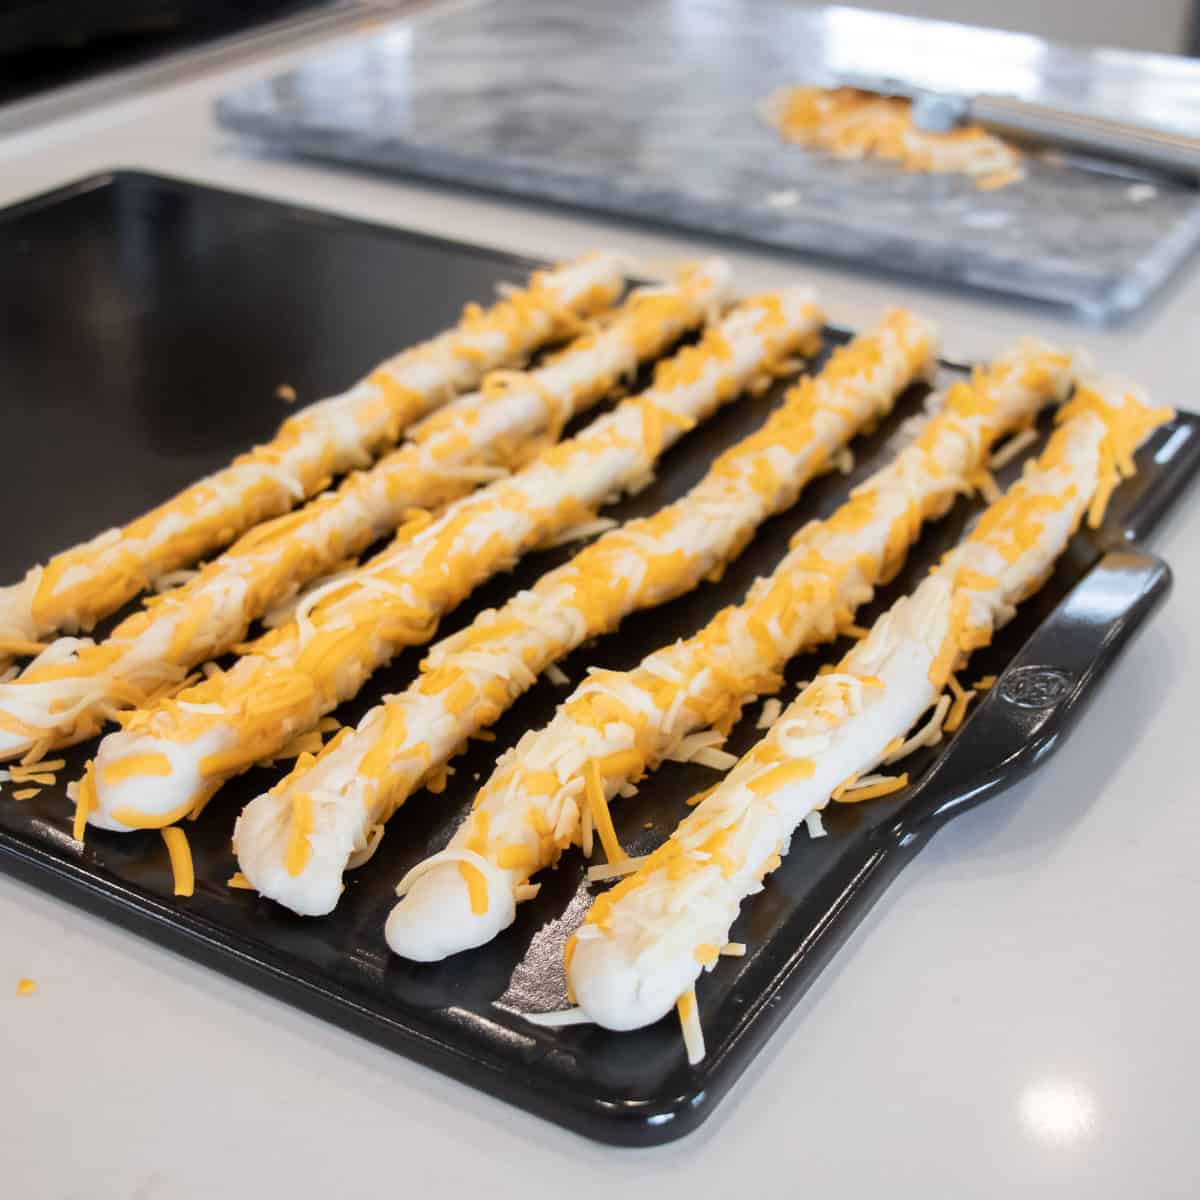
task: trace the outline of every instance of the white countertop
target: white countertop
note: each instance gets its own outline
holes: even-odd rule
[[[711,1120],[689,1139],[655,1151],[623,1151],[592,1145],[0,875],[0,1178],[5,1196],[190,1200],[218,1195],[355,1197],[405,1193],[529,1198],[560,1189],[581,1200],[637,1187],[656,1197],[753,1196],[800,1190],[822,1196],[1195,1196],[1198,1178],[1193,1139],[1200,1098],[1199,970],[1192,921],[1200,903],[1200,798],[1186,769],[1200,672],[1200,493],[1160,531],[1154,546],[1176,569],[1176,590],[1111,676],[1075,735],[1031,781],[951,823],[892,886]],[[0,141],[0,204],[103,168],[134,166],[542,256],[565,257],[598,244],[622,246],[655,259],[699,251],[704,242],[428,187],[250,156],[211,123],[210,101],[235,80],[275,71],[299,53],[268,56]],[[1195,265],[1147,315],[1111,332],[910,283],[885,283],[780,256],[732,251],[743,288],[803,277],[818,284],[833,320],[861,326],[889,302],[907,302],[942,322],[951,355],[980,357],[1027,330],[1090,348],[1098,360],[1143,382],[1160,402],[1200,406],[1200,269]],[[38,981],[34,997],[14,995],[21,976]]]

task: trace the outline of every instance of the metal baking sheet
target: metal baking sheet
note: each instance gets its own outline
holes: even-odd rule
[[[983,193],[964,177],[907,174],[882,162],[840,162],[784,144],[755,115],[762,98],[779,86],[832,80],[842,73],[901,77],[933,89],[990,91],[1200,134],[1200,59],[1054,45],[1030,36],[840,7],[810,8],[782,0],[620,0],[566,6],[557,0],[487,0],[436,8],[329,51],[277,77],[256,81],[219,100],[217,116],[227,128],[292,152],[593,209],[846,261],[873,272],[896,272],[1068,306],[1095,320],[1111,320],[1138,309],[1187,259],[1200,239],[1200,190],[1032,162],[1024,183]]]
[[[1168,568],[1137,546],[1200,465],[1200,419],[1183,414],[1140,453],[1141,473],[1114,496],[1105,530],[1076,538],[1051,581],[971,668],[1003,677],[954,738],[910,765],[915,786],[883,801],[828,812],[825,840],[801,838],[734,929],[750,950],[700,980],[699,995],[709,1058],[690,1068],[675,1021],[623,1036],[589,1028],[539,1029],[521,1018],[565,1003],[560,949],[590,899],[581,857],[569,853],[506,933],[486,949],[425,967],[390,956],[381,933],[395,882],[415,862],[445,843],[498,754],[548,718],[564,692],[544,679],[497,724],[495,743],[475,742],[440,796],[418,793],[394,819],[376,859],[352,875],[333,916],[306,920],[226,883],[236,867],[228,842],[236,812],[279,773],[261,768],[228,785],[188,832],[196,862],[196,895],[176,900],[164,844],[155,831],[121,836],[90,829],[85,847],[74,842],[63,785],[22,803],[0,790],[0,868],[453,1077],[600,1141],[641,1146],[680,1137],[705,1119],[888,882],[948,817],[1013,782],[1059,742],[1117,654],[1168,587]],[[486,299],[497,282],[521,279],[532,264],[498,253],[146,175],[122,173],[89,179],[0,214],[0,393],[9,396],[9,442],[43,451],[9,456],[0,498],[23,517],[0,547],[0,577],[9,578],[58,547],[136,514],[270,432],[286,410],[273,391],[288,382],[305,401],[338,389],[387,354],[448,324],[466,299]],[[915,388],[878,432],[855,443],[855,472],[816,481],[791,511],[769,522],[721,581],[633,619],[562,664],[575,680],[592,664],[624,669],[667,640],[691,632],[773,566],[802,522],[833,510],[853,483],[879,464],[899,423],[921,400]],[[779,390],[731,405],[670,451],[649,490],[611,510],[620,518],[653,510],[690,487],[718,452],[760,424]],[[618,834],[634,854],[662,841],[711,771],[668,763],[615,810]],[[904,574],[879,597],[872,613],[916,582],[932,560],[959,537],[973,507],[962,503],[919,543]],[[572,553],[564,548],[528,556],[515,571],[482,588],[442,629],[454,629]],[[414,677],[420,647],[385,669],[338,715],[349,720]],[[735,750],[751,743],[756,704],[731,738]],[[792,664],[789,687],[836,650]],[[76,775],[88,746],[69,752],[63,783]]]

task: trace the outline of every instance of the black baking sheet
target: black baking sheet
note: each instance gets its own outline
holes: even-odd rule
[[[1141,451],[1142,474],[1115,495],[1105,531],[1077,537],[1049,584],[971,668],[1005,675],[956,737],[912,766],[916,786],[878,803],[829,811],[825,840],[796,839],[792,853],[742,915],[733,934],[750,949],[703,978],[698,989],[709,1058],[689,1068],[674,1021],[622,1036],[587,1027],[540,1030],[519,1015],[564,1004],[561,945],[588,903],[581,858],[569,853],[507,932],[488,948],[435,965],[408,964],[388,954],[381,932],[397,880],[415,861],[443,846],[498,754],[529,728],[544,724],[565,691],[543,680],[498,723],[496,743],[473,742],[442,795],[417,794],[394,820],[375,860],[352,875],[335,915],[306,920],[225,883],[237,867],[228,844],[235,813],[280,773],[259,769],[228,785],[189,832],[197,869],[196,895],[174,899],[165,847],[156,832],[123,836],[90,830],[84,849],[70,839],[71,807],[59,785],[24,803],[0,791],[0,866],[54,893],[523,1108],[600,1140],[643,1146],[676,1138],[702,1122],[886,883],[948,815],[1011,782],[1057,742],[1112,659],[1168,587],[1168,569],[1134,545],[1166,509],[1200,462],[1200,422],[1184,414]],[[306,401],[341,389],[380,358],[451,323],[465,300],[485,300],[499,281],[520,281],[532,265],[508,255],[132,172],[89,179],[0,215],[0,381],[11,448],[0,488],[6,511],[22,514],[0,546],[0,578],[10,580],[54,550],[135,515],[271,432],[288,411],[274,390],[287,383]],[[562,666],[575,681],[589,664],[623,669],[671,638],[690,633],[776,563],[799,524],[831,511],[857,479],[874,468],[923,393],[915,388],[878,432],[856,443],[855,472],[818,480],[792,511],[770,522],[721,581],[626,622],[619,632],[573,654]],[[779,392],[731,405],[669,453],[648,490],[611,510],[619,518],[651,511],[686,490],[716,453],[760,424]],[[694,766],[666,765],[614,811],[619,837],[634,854],[658,844],[713,773]],[[565,547],[531,556],[483,589],[441,628],[448,633],[571,554]],[[935,556],[959,537],[972,510],[964,503],[925,536],[906,569],[860,622],[914,584]],[[348,721],[413,678],[421,649],[405,654],[337,715]],[[754,740],[755,704],[730,741],[735,752]],[[822,656],[794,662],[789,683],[809,676]],[[91,748],[69,751],[64,786]]]

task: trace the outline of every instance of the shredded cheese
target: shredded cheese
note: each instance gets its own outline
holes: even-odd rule
[[[703,1061],[706,1053],[703,1032],[700,1023],[694,987],[680,996],[677,1002],[677,1009],[689,1064],[695,1065]]]
[[[622,877],[638,870],[649,856],[642,856],[632,857],[628,856],[619,861],[595,865],[588,868],[586,877],[588,882],[603,882]]]
[[[1031,426],[1020,431],[1004,442],[1002,446],[991,455],[988,466],[991,471],[998,471],[1012,461],[1038,440],[1038,431]]]
[[[529,1013],[523,1014],[525,1020],[532,1024],[549,1028],[563,1027],[580,1024],[591,1024],[591,1019],[580,1007],[574,1007],[564,1010],[542,1013]]]
[[[321,496],[302,509],[259,525],[177,590],[121,624],[102,644],[76,644],[68,657],[40,658],[10,690],[0,689],[0,711],[10,705],[28,726],[60,745],[91,735],[114,709],[145,706],[186,688],[185,671],[198,661],[238,645],[252,619],[265,613],[268,628],[296,621],[304,634],[312,634],[312,610],[354,576],[356,555],[405,520],[403,540],[410,540],[432,520],[429,510],[469,493],[481,475],[501,476],[549,443],[562,418],[587,410],[612,389],[614,378],[700,320],[721,279],[685,270],[678,284],[653,298],[634,292],[605,333],[573,342],[553,363],[525,373],[507,372],[503,387],[452,404],[413,432],[411,440],[367,470],[350,475],[336,492]],[[369,584],[376,591],[389,586],[376,577]],[[304,591],[302,586],[320,575],[322,582]]]
[[[188,898],[194,894],[194,867],[189,843],[184,830],[176,826],[171,826],[160,831],[167,849],[174,882],[174,895]]]
[[[609,864],[620,863],[629,857],[618,842],[604,790],[604,786],[595,761],[589,759],[584,767],[585,791],[592,823],[599,836]]]
[[[684,510],[660,514],[607,533],[498,612],[489,612],[432,650],[416,683],[365,718],[348,742],[322,752],[315,764],[300,765],[269,804],[279,803],[311,770],[324,772],[330,758],[337,764],[334,786],[323,773],[322,796],[345,795],[347,808],[381,822],[411,794],[418,770],[424,779],[481,726],[489,725],[546,666],[631,611],[657,603],[694,585],[721,555],[739,549],[743,538],[723,524],[712,531],[708,496],[727,496],[744,468],[727,454],[718,462],[703,498]],[[634,475],[688,426],[733,399],[742,383],[784,350],[813,347],[822,318],[805,291],[795,289],[749,300],[657,371],[653,389],[627,400],[579,436],[549,450],[521,473],[458,504],[421,535],[420,561],[392,556],[386,560],[389,579],[402,580],[417,601],[428,590],[430,618],[418,625],[423,637],[440,611],[468,592],[472,582],[506,566],[525,548],[543,540],[548,529],[575,522],[579,505],[591,504]],[[754,437],[746,452],[766,461],[782,430],[807,469],[819,470],[823,459],[810,443],[808,414],[815,402],[806,389],[785,421]],[[780,481],[764,504],[749,479],[740,487],[755,516],[777,496],[790,502],[795,484]],[[694,528],[720,540],[697,554],[688,549]],[[371,781],[366,809],[353,783],[360,774]],[[587,464],[586,493],[574,481],[578,464]],[[614,475],[602,474],[595,463],[600,454],[613,463]],[[582,794],[598,833],[604,832],[602,819]],[[320,608],[310,615],[319,630],[330,623]],[[330,596],[330,611],[355,603]],[[238,854],[245,870],[245,854],[239,833]],[[378,627],[378,619],[362,625],[365,633]],[[841,420],[831,436],[846,436]],[[671,414],[687,414],[687,422],[666,418]],[[389,713],[403,718],[392,729]],[[861,405],[874,412],[874,396]],[[909,331],[899,317],[896,329]]]
[[[462,861],[458,862],[458,871],[466,883],[468,888],[471,911],[477,915],[485,914],[488,910],[488,892],[486,878],[478,866],[471,862]]]
[[[762,116],[787,141],[825,151],[838,158],[855,159],[870,157],[898,163],[905,171],[965,174],[974,179],[978,188],[988,191],[1023,179],[1021,154],[1012,146],[986,131],[983,127],[972,123],[946,132],[928,132],[917,127],[912,121],[910,100],[849,88],[789,87],[774,92],[762,105]]]
[[[764,701],[760,715],[756,723],[756,729],[768,729],[777,721],[782,710],[782,701],[777,697],[771,697]]]
[[[363,464],[397,438],[402,430],[459,390],[477,383],[488,368],[523,359],[531,350],[574,327],[579,317],[603,308],[614,298],[623,281],[616,260],[598,256],[551,273],[537,273],[526,291],[496,303],[487,313],[469,305],[458,327],[384,363],[347,393],[308,407],[287,420],[271,440],[122,529],[110,531],[53,557],[44,567],[33,568],[22,583],[4,592],[30,634],[91,626],[160,575],[183,566],[231,540],[242,531],[324,488],[331,476]]]
[[[964,706],[972,694],[950,672],[991,639],[993,633],[1040,584],[1120,462],[1128,469],[1133,449],[1162,416],[1123,406],[1139,403],[1127,397],[1121,407],[1089,401],[1064,418],[1042,454],[1005,496],[988,508],[967,538],[948,554],[911,597],[901,598],[843,658],[811,683],[771,729],[637,871],[597,898],[576,935],[577,951],[568,965],[568,984],[598,1020],[619,1029],[662,1016],[652,998],[666,983],[672,992],[710,967],[708,947],[721,945],[745,898],[756,893],[787,851],[797,827],[832,799],[850,803],[891,795],[908,784],[907,773],[894,777],[872,773],[873,764],[906,751],[904,729],[938,698],[920,737],[939,731],[953,702]],[[602,979],[619,964],[622,979],[616,993]],[[857,767],[840,786],[830,789],[830,778],[853,765]],[[590,945],[600,939],[616,941],[596,955]],[[678,954],[681,945],[694,948],[690,965]],[[804,764],[811,768],[797,778],[784,770]]]

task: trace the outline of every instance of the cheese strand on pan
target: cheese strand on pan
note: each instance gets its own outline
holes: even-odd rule
[[[877,333],[861,337],[835,354],[820,375],[795,386],[762,428],[718,457],[702,480],[682,498],[652,516],[611,531],[497,610],[480,614],[472,624],[432,649],[415,684],[366,714],[354,732],[341,735],[314,763],[299,762],[289,779],[245,808],[235,831],[235,848],[243,874],[264,894],[307,916],[330,911],[338,901],[343,871],[378,842],[384,822],[423,781],[432,781],[472,733],[495,721],[547,666],[590,638],[613,630],[626,615],[682,595],[741,551],[763,519],[793,504],[807,481],[830,465],[836,453],[858,432],[884,415],[909,383],[932,370],[937,355],[931,328],[908,313],[890,313]]]
[[[697,344],[662,365],[652,390],[623,402],[576,437],[546,451],[524,469],[454,503],[423,529],[402,531],[392,545],[362,567],[307,594],[292,623],[262,638],[226,675],[212,678],[151,709],[138,710],[101,743],[95,767],[81,783],[78,808],[98,824],[117,829],[172,823],[182,812],[194,812],[225,780],[273,754],[343,700],[353,697],[368,676],[405,646],[429,641],[442,617],[485,580],[510,566],[520,555],[578,524],[611,496],[644,481],[657,457],[686,431],[799,347],[818,344],[821,318],[807,290],[795,288],[741,304]]]
[[[681,270],[677,284],[634,292],[602,331],[579,338],[547,364],[528,373],[498,372],[486,378],[482,392],[453,402],[411,430],[412,441],[383,457],[372,469],[348,476],[337,491],[255,528],[185,585],[150,600],[146,608],[121,623],[103,643],[65,637],[54,643],[14,681],[0,685],[0,758],[44,751],[89,737],[121,709],[145,705],[181,684],[190,668],[222,654],[245,637],[250,622],[296,593],[300,586],[335,569],[399,526],[410,508],[432,508],[470,491],[479,478],[478,466],[514,466],[557,438],[565,421],[594,405],[643,362],[659,355],[727,298],[732,273],[720,259]]]
[[[33,566],[20,583],[0,589],[0,649],[20,653],[53,632],[86,630],[168,572],[189,565],[262,520],[277,515],[326,487],[331,477],[368,463],[380,450],[395,442],[405,427],[478,382],[490,368],[519,364],[535,349],[574,330],[580,317],[601,311],[618,296],[624,281],[616,256],[600,252],[553,271],[535,273],[528,289],[514,293],[485,311],[469,304],[457,327],[388,360],[345,393],[311,405],[282,424],[275,437],[122,528],[114,528],[52,557],[44,566]]]
[[[1060,414],[1060,425],[1043,453],[1009,492],[985,512],[973,531],[911,595],[898,601],[830,673],[818,676],[784,712],[769,732],[704,799],[637,871],[596,900],[567,950],[568,982],[585,1014],[608,1029],[623,1030],[644,1026],[667,1014],[691,988],[702,970],[714,965],[744,899],[761,890],[763,877],[777,867],[797,827],[855,779],[876,767],[938,697],[951,676],[1044,581],[1083,517],[1097,525],[1113,485],[1133,470],[1132,453],[1150,430],[1171,416],[1114,385],[1101,381],[1085,384]],[[859,790],[859,799],[896,789],[893,782]]]
[[[924,523],[943,514],[986,465],[993,444],[1005,435],[1029,426],[1045,403],[1063,400],[1070,386],[1070,356],[1035,342],[1023,342],[940,397],[918,440],[859,486],[831,518],[804,526],[771,576],[757,580],[742,604],[722,610],[698,633],[650,655],[635,669],[624,672],[594,671],[561,706],[549,726],[526,734],[481,789],[471,813],[450,842],[451,851],[472,850],[482,861],[488,903],[482,912],[474,911],[457,861],[414,868],[413,881],[386,924],[392,950],[420,962],[476,947],[495,936],[516,913],[509,898],[527,894],[530,875],[555,863],[568,844],[583,842],[581,797],[606,811],[609,800],[665,759],[684,757],[714,729],[713,743],[722,741],[751,697],[780,687],[782,669],[791,657],[832,637],[899,567]]]

